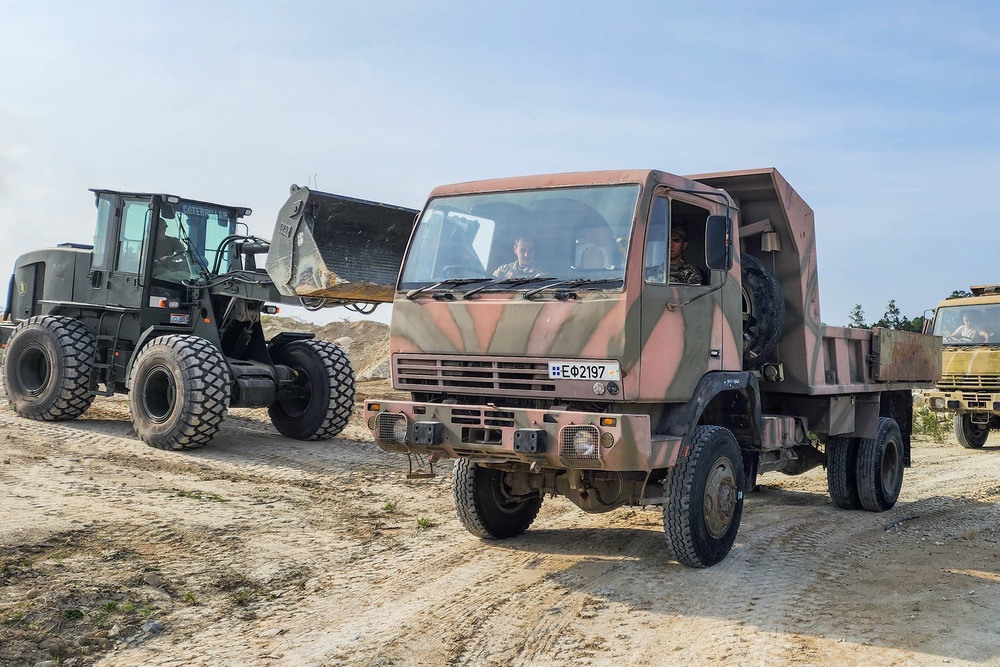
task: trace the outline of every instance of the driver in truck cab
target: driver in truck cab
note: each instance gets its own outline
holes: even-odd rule
[[[684,253],[688,245],[686,229],[680,226],[676,226],[671,229],[669,241],[669,283],[678,284],[700,285],[704,284],[704,278],[699,270],[684,259]],[[666,262],[647,269],[647,280],[656,283],[664,282]]]
[[[535,238],[527,232],[521,232],[515,237],[514,250],[516,260],[512,262],[498,266],[493,273],[495,277],[503,279],[510,279],[526,277],[537,277],[545,275],[546,270],[539,265],[537,255],[537,246]]]

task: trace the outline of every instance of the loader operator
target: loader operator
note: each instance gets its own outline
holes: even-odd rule
[[[155,244],[155,252],[154,275],[161,277],[179,270],[183,272],[186,278],[189,273],[186,257],[187,248],[181,240],[167,234],[167,221],[161,218],[158,223]]]

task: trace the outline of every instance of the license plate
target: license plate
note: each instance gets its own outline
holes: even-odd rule
[[[581,362],[549,361],[549,379],[586,380],[620,381],[621,377],[620,364],[616,362]]]

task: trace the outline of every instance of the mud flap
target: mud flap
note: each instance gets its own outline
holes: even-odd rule
[[[279,291],[284,296],[352,302],[391,302],[403,255],[418,211],[399,207],[301,188],[293,185],[290,196],[279,212],[265,268]]]

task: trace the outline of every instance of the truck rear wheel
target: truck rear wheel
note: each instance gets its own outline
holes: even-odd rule
[[[781,335],[785,317],[785,303],[780,284],[773,274],[759,258],[748,254],[741,255],[742,277],[744,370],[754,370],[759,368],[774,349]]]
[[[953,422],[955,435],[958,441],[964,448],[975,449],[982,448],[986,443],[989,433],[989,425],[976,424],[972,422],[972,415],[968,413],[954,415]]]
[[[665,502],[663,506],[664,527],[668,548],[679,562],[690,567],[707,567],[722,561],[729,553],[735,541],[742,515],[745,483],[743,463],[739,446],[731,431],[717,426],[698,426],[694,432],[688,455],[680,459],[675,467],[669,470],[664,485]]]
[[[8,342],[3,364],[3,378],[10,405],[19,416],[37,420],[58,421],[75,419],[88,409],[94,398],[89,389],[90,374],[94,360],[95,339],[82,323],[71,318],[58,316],[35,316],[15,327]]]
[[[341,432],[349,421],[353,407],[355,390],[354,375],[347,355],[337,346],[326,341],[311,339],[293,342],[281,348],[273,355],[275,363],[290,366],[296,373],[298,395],[292,398],[278,400],[269,407],[268,412],[273,425],[284,436],[300,440],[323,440],[333,438]]]
[[[902,436],[896,421],[882,416],[879,420],[875,439],[859,439],[858,448],[857,473],[858,494],[862,508],[869,511],[878,512],[886,511],[895,505],[902,486],[904,463]]]
[[[458,517],[462,525],[475,536],[486,539],[505,539],[523,534],[529,527],[537,515],[542,502],[541,495],[526,498],[513,496],[505,479],[506,473],[502,470],[482,467],[466,459],[459,459],[454,466],[452,482],[452,491]]]
[[[148,445],[164,450],[179,450],[196,448],[207,444],[218,431],[228,409],[230,376],[227,363],[221,352],[209,341],[193,335],[168,335],[155,338],[140,350],[133,364],[128,384],[130,391],[129,404],[132,421],[138,437]]]
[[[842,436],[838,436],[831,439],[825,446],[828,489],[834,505],[841,509],[854,510],[861,508],[861,503],[858,493],[857,478],[858,454],[858,438]]]

